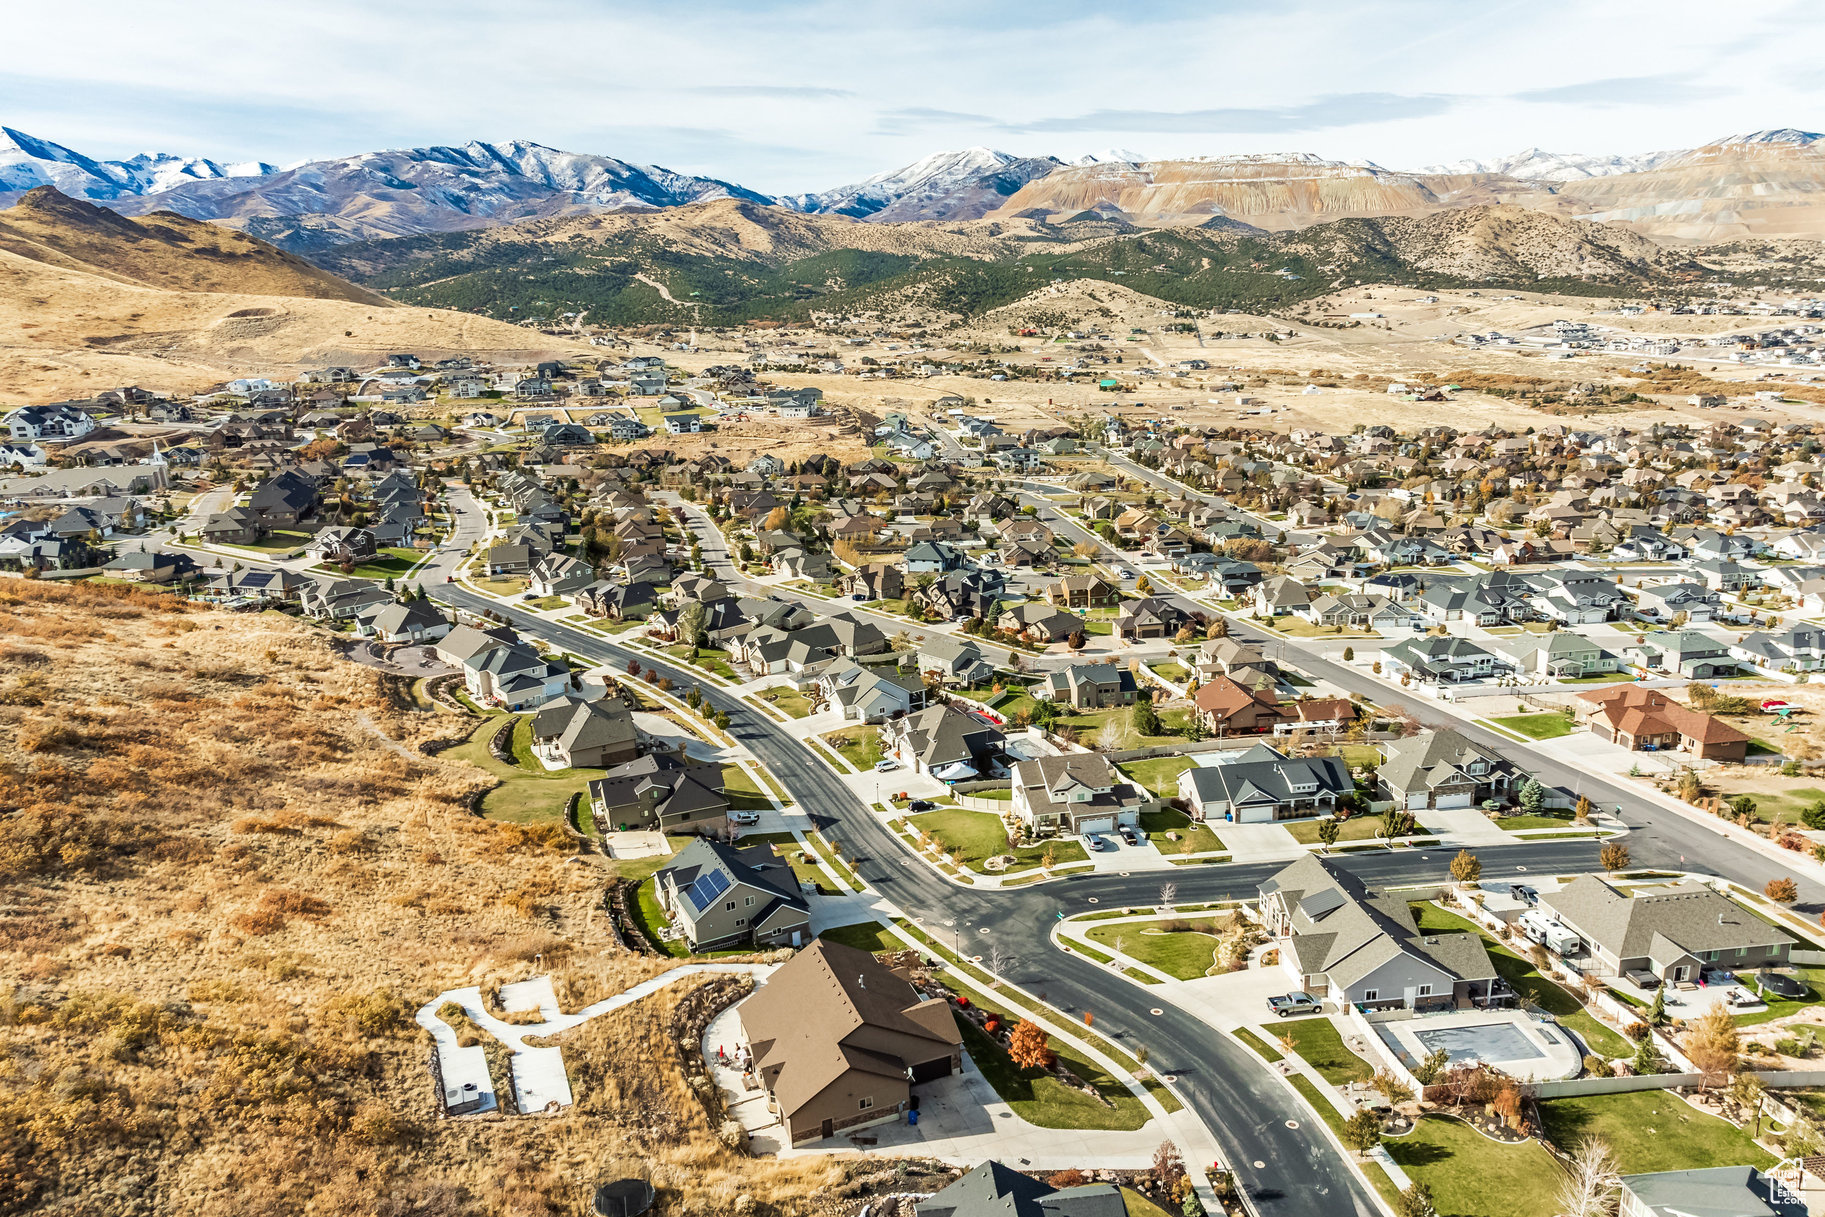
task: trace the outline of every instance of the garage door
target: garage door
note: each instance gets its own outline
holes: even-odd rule
[[[1473,795],[1469,793],[1445,795],[1439,797],[1436,804],[1438,809],[1465,809],[1473,806]]]
[[[1108,833],[1114,831],[1114,816],[1081,820],[1079,828],[1080,833]]]

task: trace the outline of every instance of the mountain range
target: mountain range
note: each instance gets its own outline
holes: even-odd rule
[[[815,215],[841,216],[872,223],[1068,218],[1081,212],[1143,226],[1230,223],[1277,232],[1344,217],[1420,216],[1447,209],[1509,203],[1566,217],[1622,223],[1657,239],[1692,241],[1825,235],[1825,137],[1784,127],[1721,138],[1695,148],[1630,156],[1565,154],[1530,148],[1511,156],[1434,165],[1410,172],[1298,153],[1149,160],[1125,149],[1078,158],[1024,157],[983,147],[941,153],[833,190],[773,196],[722,180],[519,140],[381,151],[278,167],[261,161],[237,165],[150,151],[127,160],[101,160],[9,128],[0,128],[0,206],[42,184],[130,215],[166,211],[239,229],[311,258],[341,246],[431,233],[456,232],[566,215],[662,210],[729,198]]]

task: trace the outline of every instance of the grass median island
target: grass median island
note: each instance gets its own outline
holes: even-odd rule
[[[1657,1090],[1553,1099],[1538,1104],[1546,1136],[1562,1150],[1570,1150],[1586,1138],[1596,1137],[1607,1143],[1618,1159],[1624,1174],[1738,1165],[1772,1166],[1775,1159],[1755,1144],[1749,1134],[1718,1117],[1697,1111],[1670,1092]]]
[[[1143,1126],[1150,1117],[1144,1105],[1125,1085],[1054,1039],[1052,1046],[1062,1066],[1096,1089],[1101,1099],[1070,1088],[1042,1069],[1018,1069],[1005,1050],[966,1017],[955,1016],[971,1059],[1002,1100],[1027,1122],[1046,1128],[1132,1131]]]
[[[1167,930],[1157,924],[1141,922],[1098,925],[1089,930],[1088,938],[1113,950],[1117,939],[1121,940],[1120,952],[1130,958],[1180,980],[1189,980],[1206,976],[1215,965],[1215,953],[1221,942],[1214,935],[1193,929]]]
[[[1309,1019],[1295,1024],[1288,1029],[1294,1041],[1294,1051],[1333,1086],[1370,1080],[1374,1072],[1369,1063],[1346,1047],[1336,1027],[1328,1019]]]
[[[1551,1154],[1534,1140],[1512,1145],[1496,1143],[1455,1119],[1431,1115],[1420,1119],[1411,1133],[1382,1142],[1393,1160],[1415,1181],[1424,1182],[1432,1192],[1439,1217],[1551,1217],[1560,1210],[1555,1201],[1562,1172]]]
[[[1570,715],[1553,712],[1546,712],[1493,718],[1488,721],[1537,742],[1571,734],[1574,729],[1574,720]]]

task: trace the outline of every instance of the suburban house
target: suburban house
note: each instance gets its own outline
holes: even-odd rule
[[[451,623],[435,605],[425,599],[413,599],[403,603],[395,603],[378,607],[371,613],[364,613],[357,618],[357,633],[385,642],[418,644],[442,638],[451,631]]]
[[[1150,596],[1142,599],[1125,602],[1121,605],[1119,614],[1112,624],[1111,634],[1119,641],[1172,638],[1184,625],[1203,622],[1203,615],[1190,612],[1164,597]]]
[[[1619,657],[1573,631],[1555,631],[1541,634],[1525,633],[1496,640],[1494,646],[1510,655],[1517,672],[1529,676],[1573,679],[1617,671],[1626,666]]]
[[[919,646],[917,661],[920,673],[940,676],[945,683],[968,687],[979,685],[992,679],[994,670],[977,645],[972,642],[933,632]]]
[[[1392,800],[1395,806],[1409,810],[1473,808],[1489,800],[1505,801],[1517,776],[1512,766],[1493,752],[1475,744],[1453,729],[1424,733],[1381,745],[1383,760],[1375,772],[1381,796]]]
[[[1618,1217],[1804,1217],[1808,1207],[1785,1185],[1756,1167],[1738,1165],[1621,1176]]]
[[[1637,609],[1642,616],[1661,621],[1671,621],[1682,613],[1690,623],[1710,622],[1721,609],[1722,596],[1698,583],[1681,581],[1640,588],[1637,592]]]
[[[1037,836],[1114,832],[1119,826],[1137,826],[1140,814],[1158,804],[1146,790],[1133,783],[1100,754],[1079,753],[1025,760],[1014,766],[1011,803],[1014,811]]]
[[[903,1119],[915,1086],[962,1070],[961,1039],[948,999],[923,995],[902,975],[860,950],[819,938],[778,968],[762,987],[737,1007],[741,1027],[752,1053],[752,1070],[784,1128],[787,1142],[796,1145],[874,1124]]]
[[[926,773],[945,781],[970,780],[992,774],[1003,765],[1004,734],[994,726],[948,705],[935,705],[899,719],[890,720],[883,728],[886,752],[917,773]]]
[[[796,946],[810,937],[808,908],[794,871],[766,845],[745,849],[699,837],[677,853],[673,862],[655,874],[655,895],[662,909],[680,931],[694,952],[737,945]]]
[[[570,683],[571,676],[567,665],[547,660],[530,647],[516,643],[480,651],[463,661],[465,686],[470,696],[480,702],[498,704],[515,711],[535,708],[562,694]]]
[[[1049,673],[1045,682],[1034,690],[1037,695],[1043,696],[1061,705],[1068,705],[1078,709],[1093,709],[1134,704],[1138,692],[1133,674],[1115,662],[1096,664],[1075,664]]]
[[[1750,737],[1725,722],[1674,701],[1663,691],[1622,684],[1579,694],[1579,707],[1592,731],[1601,737],[1635,751],[1683,750],[1703,759],[1741,762],[1746,755]]]
[[[1121,1188],[1113,1183],[1092,1183],[1060,1189],[991,1160],[987,1161],[914,1206],[915,1217],[1125,1217],[1129,1209]]]
[[[925,704],[925,686],[918,672],[903,673],[882,665],[863,665],[847,658],[838,658],[818,676],[817,688],[826,706],[840,709],[845,720],[877,723],[922,709]]]
[[[1226,675],[1215,675],[1199,688],[1193,700],[1208,732],[1218,737],[1269,732],[1287,717],[1271,683],[1251,688]]]
[[[528,572],[528,590],[542,597],[568,594],[579,591],[595,581],[595,572],[588,563],[578,558],[554,552],[543,556],[533,563]]]
[[[531,719],[531,751],[549,769],[605,768],[637,759],[640,752],[640,739],[627,704],[618,697],[586,701],[565,697],[542,707]]]
[[[1119,602],[1120,593],[1118,589],[1095,575],[1069,575],[1061,578],[1048,585],[1045,590],[1048,601],[1059,608],[1078,609],[1115,607]]]
[[[1767,672],[1795,671],[1808,672],[1825,667],[1825,630],[1813,625],[1797,624],[1775,633],[1759,632],[1748,634],[1729,648],[1731,656],[1742,663]]]
[[[1705,969],[1742,971],[1787,964],[1792,941],[1785,933],[1727,897],[1696,881],[1680,881],[1656,888],[1621,891],[1600,877],[1586,874],[1557,890],[1539,894],[1539,905],[1580,938],[1592,961],[1582,970],[1604,976],[1651,977],[1668,984],[1697,983]]]
[[[1623,647],[1623,656],[1640,667],[1696,680],[1706,680],[1734,674],[1738,666],[1728,643],[1716,640],[1695,630],[1661,631],[1644,635],[1641,641]]]
[[[1082,621],[1077,615],[1054,607],[1044,601],[1028,601],[1011,606],[999,614],[994,623],[997,629],[1016,635],[1030,643],[1047,644],[1065,639],[1082,630]]]
[[[1394,677],[1410,676],[1422,682],[1448,684],[1487,679],[1513,670],[1510,661],[1465,638],[1448,635],[1423,635],[1405,639],[1385,649],[1380,653],[1385,672]]]
[[[1317,855],[1306,855],[1258,886],[1262,924],[1281,944],[1280,963],[1298,989],[1343,1008],[1441,1010],[1486,1006],[1510,995],[1491,962],[1480,935],[1470,933],[1424,934],[1417,930],[1404,896],[1371,896],[1352,875]]]
[[[1340,798],[1354,789],[1347,766],[1337,758],[1292,758],[1265,744],[1259,744],[1235,756],[1224,756],[1218,765],[1194,765],[1179,774],[1178,791],[1194,819],[1243,823],[1266,823],[1319,816],[1334,812]]]
[[[650,830],[672,835],[699,835],[726,829],[728,806],[721,763],[695,761],[680,752],[658,751],[613,767],[602,777],[588,782],[588,794],[596,825],[604,831]]]

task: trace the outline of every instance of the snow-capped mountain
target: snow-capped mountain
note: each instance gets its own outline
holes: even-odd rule
[[[258,178],[183,181],[165,190],[115,202],[117,209],[132,214],[161,209],[249,228],[288,246],[303,229],[313,234],[308,241],[298,238],[298,249],[328,241],[361,240],[481,227],[535,217],[591,210],[655,209],[725,197],[771,202],[768,197],[725,182],[595,155],[565,152],[527,141],[517,140],[498,144],[474,141],[459,147],[441,146],[391,150],[305,163]]]
[[[1803,146],[1812,144],[1825,139],[1825,135],[1803,131],[1792,128],[1777,128],[1724,137],[1710,143],[1717,146],[1740,145],[1766,145],[1773,144]]]
[[[1023,158],[984,147],[934,154],[902,168],[877,174],[851,185],[818,193],[780,197],[776,202],[806,212],[843,215],[879,221],[978,218],[1028,182],[1048,174],[1064,163],[1054,158]]]
[[[125,161],[99,161],[63,146],[10,128],[0,127],[0,196],[14,196],[41,185],[53,185],[69,196],[94,200],[109,201],[168,189],[188,181],[254,177],[275,172],[274,166],[258,163],[224,166],[213,161],[148,151]]]
[[[1069,163],[1078,166],[1083,166],[1102,163],[1125,163],[1129,164],[1142,163],[1148,159],[1140,153],[1125,148],[1110,148],[1098,152],[1084,154]]]
[[[1559,182],[1584,180],[1651,169],[1678,152],[1657,152],[1631,156],[1550,152],[1536,147],[1510,155],[1489,160],[1468,159],[1424,168],[1420,172],[1428,174],[1498,174],[1523,179]]]

